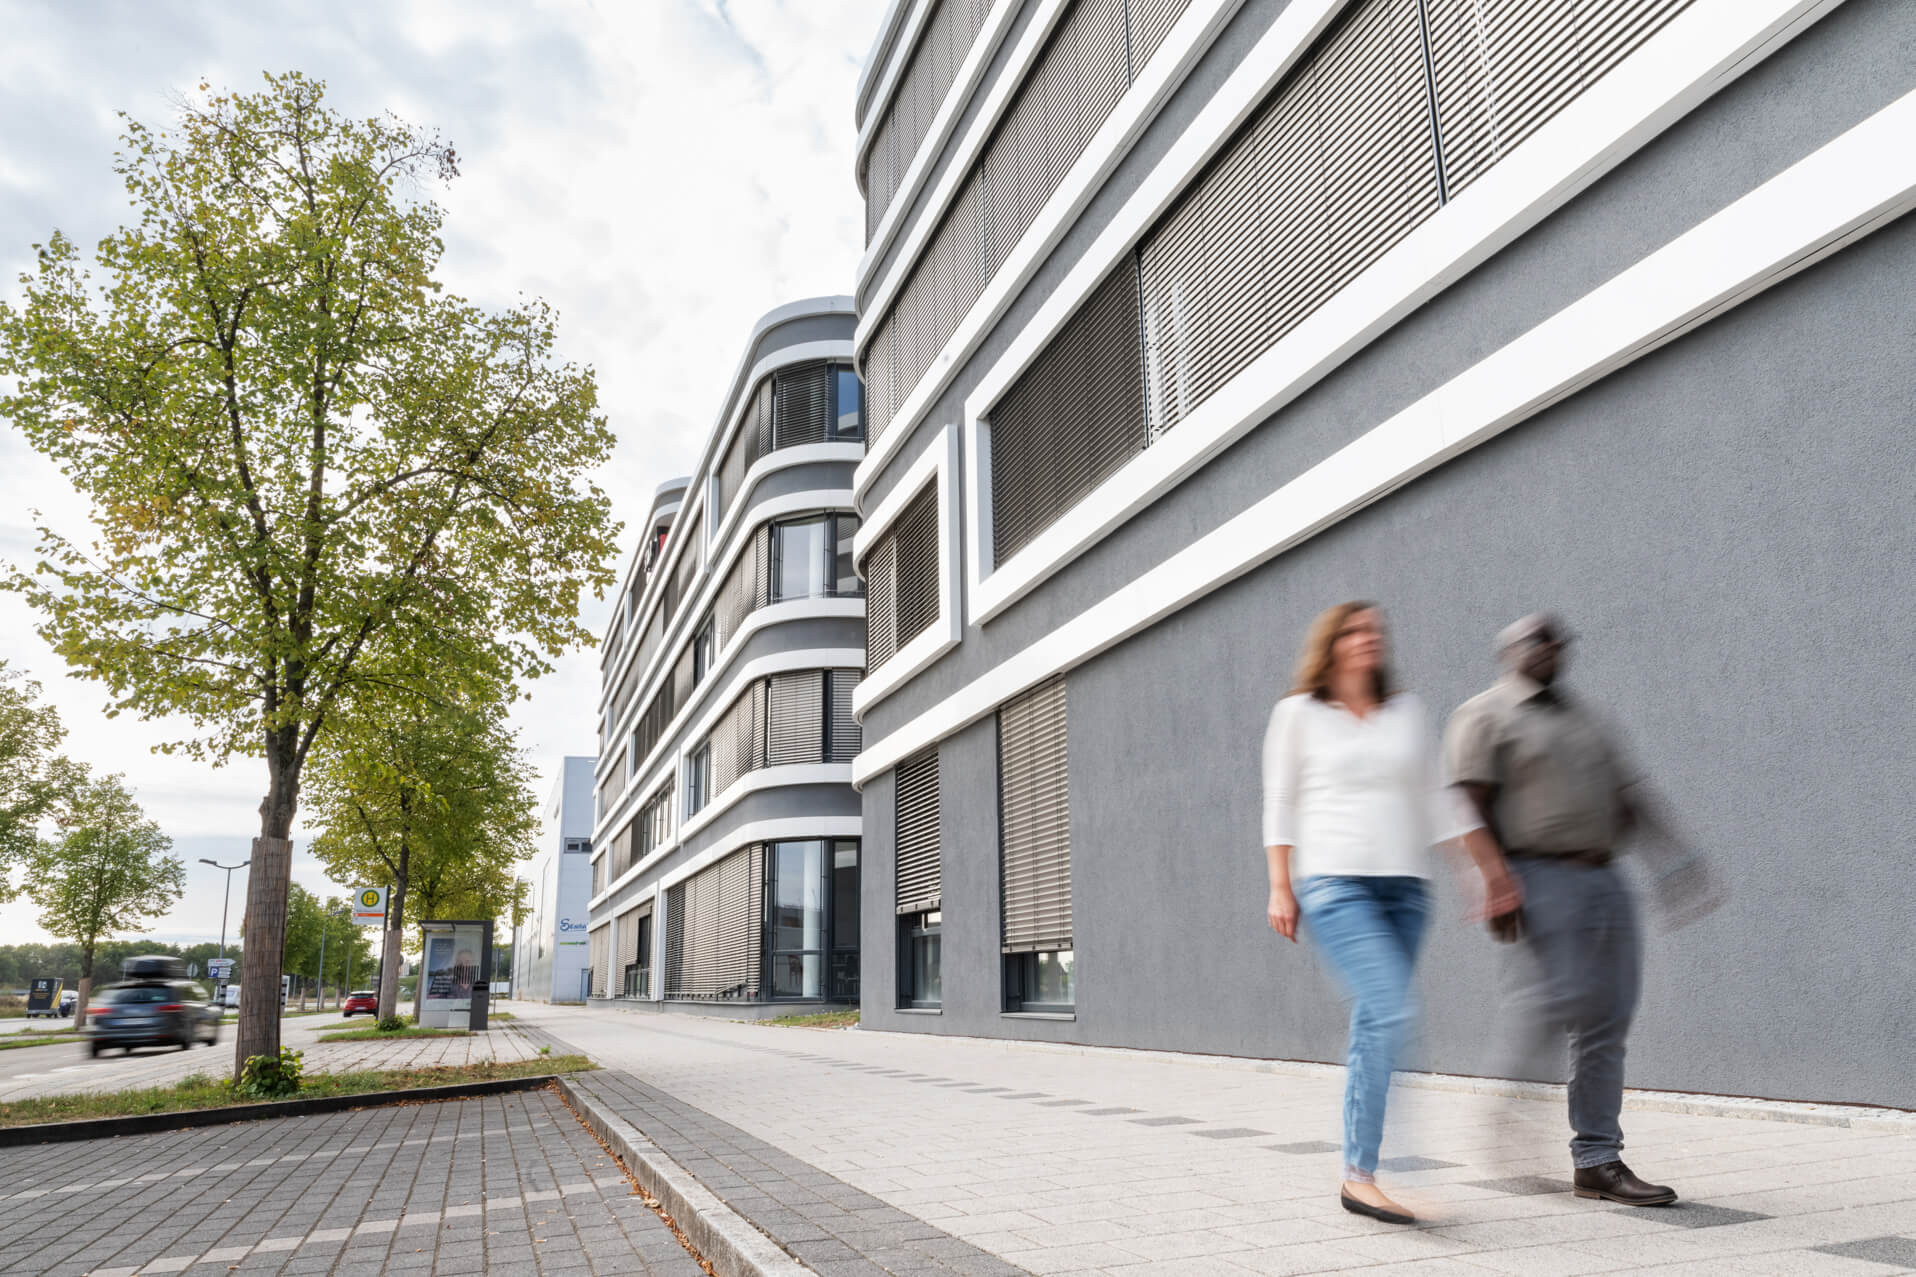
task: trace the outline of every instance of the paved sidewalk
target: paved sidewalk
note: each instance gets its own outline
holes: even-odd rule
[[[1625,1116],[1632,1163],[1684,1195],[1679,1207],[1637,1211],[1571,1197],[1561,1103],[1403,1086],[1394,1095],[1384,1180],[1425,1222],[1398,1229],[1346,1215],[1336,1203],[1341,1070],[880,1033],[784,1029],[709,1019],[517,1004],[520,1022],[629,1075],[598,1075],[594,1091],[731,1205],[803,1258],[807,1239],[842,1243],[813,1252],[820,1274],[994,1272],[1154,1274],[1279,1274],[1343,1270],[1536,1277],[1600,1272],[1877,1273],[1916,1269],[1916,1127],[1882,1131],[1676,1112],[1634,1111]],[[870,1211],[869,1237],[843,1216]]]
[[[699,1277],[701,1268],[554,1091],[538,1091],[0,1151],[0,1217],[0,1273],[132,1277],[133,1273],[331,1273],[349,1277],[386,1272],[624,1274]]]
[[[233,1025],[227,1024],[217,1045],[190,1049],[142,1048],[129,1055],[117,1050],[95,1060],[84,1043],[46,1045],[0,1053],[0,1101],[54,1094],[170,1085],[198,1072],[224,1078],[233,1067]],[[323,1073],[460,1064],[489,1060],[512,1061],[533,1058],[537,1049],[507,1024],[465,1037],[322,1043],[317,1039],[326,1032],[370,1027],[370,1020],[357,1019],[344,1023],[332,1016],[291,1018],[282,1022],[282,1044],[303,1052],[307,1072]]]

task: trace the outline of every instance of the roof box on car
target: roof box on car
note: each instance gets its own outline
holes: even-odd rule
[[[166,955],[144,955],[126,958],[122,965],[123,978],[130,980],[145,979],[186,979],[185,963],[182,959]]]

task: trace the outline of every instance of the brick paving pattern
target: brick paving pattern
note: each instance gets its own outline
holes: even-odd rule
[[[656,1274],[660,1277],[699,1277],[701,1268],[554,1091],[537,1091],[0,1151],[0,1229],[0,1273],[119,1277],[150,1273],[423,1274]]]
[[[1029,1273],[1225,1276],[1343,1271],[1536,1276],[1608,1272],[1735,1273],[1884,1273],[1916,1265],[1916,1123],[1885,1130],[1636,1109],[1625,1115],[1631,1163],[1684,1195],[1677,1207],[1634,1210],[1572,1197],[1561,1100],[1529,1100],[1426,1087],[1399,1087],[1385,1149],[1388,1187],[1423,1216],[1418,1228],[1394,1228],[1345,1214],[1336,1203],[1341,1070],[872,1032],[785,1029],[691,1017],[520,1005],[513,1008],[529,1032],[548,1031],[630,1078],[594,1077],[625,1116],[750,1216],[780,1203],[740,1171],[741,1157],[755,1158],[789,1181],[842,1185]],[[880,1262],[875,1247],[860,1256],[885,1272],[929,1271]]]

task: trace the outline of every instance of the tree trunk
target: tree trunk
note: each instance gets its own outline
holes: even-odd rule
[[[292,842],[285,835],[257,837],[253,842],[245,911],[242,922],[244,949],[258,958],[241,965],[241,990],[234,1069],[236,1079],[248,1058],[256,1055],[277,1056],[280,1045],[280,973],[284,943]],[[290,827],[290,809],[281,828]]]
[[[384,1019],[398,1014],[399,974],[403,945],[403,925],[406,890],[406,856],[402,850],[401,873],[397,874],[388,898],[387,927],[384,935],[379,990],[379,1018]]]
[[[78,1030],[83,1029],[87,1021],[87,1013],[92,983],[93,963],[93,946],[87,945],[82,948],[81,972],[77,992],[74,1021],[74,1028]]]

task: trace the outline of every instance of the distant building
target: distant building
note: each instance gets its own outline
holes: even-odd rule
[[[541,837],[528,871],[530,916],[519,930],[513,960],[514,996],[543,1001],[581,1001],[587,996],[589,963],[587,928],[591,875],[590,865],[594,758],[587,756],[565,757],[545,810]]]

